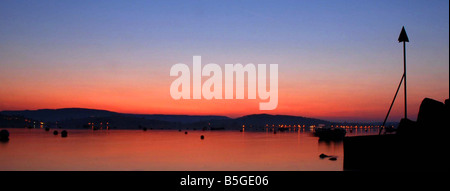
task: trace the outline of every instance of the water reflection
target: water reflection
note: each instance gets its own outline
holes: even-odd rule
[[[278,132],[274,134],[270,131],[256,132],[246,131],[242,132],[236,131],[188,131],[188,135],[181,131],[175,130],[171,131],[157,130],[140,131],[136,130],[100,130],[96,131],[84,130],[69,130],[68,138],[62,138],[40,129],[7,129],[11,132],[9,144],[0,144],[0,170],[338,170],[342,170],[343,160],[343,147],[342,142],[319,142],[317,137],[313,137],[308,131],[303,132],[295,131]],[[318,157],[322,153],[339,157],[337,161],[323,160]],[[204,140],[199,139],[204,134]]]
[[[323,151],[323,153],[327,155],[340,156],[343,158],[341,154],[343,153],[343,141],[326,141],[318,140],[318,144],[319,150]]]

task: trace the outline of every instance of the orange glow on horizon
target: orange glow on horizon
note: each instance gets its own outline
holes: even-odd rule
[[[119,74],[101,70],[78,71],[66,70],[50,73],[45,70],[36,70],[31,77],[14,69],[0,76],[1,85],[0,92],[0,110],[50,109],[65,108],[82,108],[101,109],[123,113],[148,114],[222,115],[232,117],[263,113],[301,116],[336,121],[383,121],[395,90],[397,81],[396,77],[380,78],[381,74],[370,76],[360,74],[356,75],[342,75],[334,73],[318,78],[313,75],[302,74],[299,78],[292,77],[297,71],[287,71],[280,67],[278,106],[275,110],[267,111],[259,111],[259,102],[265,102],[265,100],[223,100],[173,100],[170,96],[170,85],[174,78],[169,77],[167,72],[153,72],[151,76],[145,73],[151,69],[143,70],[124,70],[125,74]],[[448,89],[440,88],[447,84],[440,82],[438,78],[424,82],[416,77],[408,80],[408,111],[410,119],[415,119],[421,102],[426,96],[441,101],[448,99]],[[403,116],[403,96],[400,92],[389,119],[391,121],[397,121]],[[439,86],[432,86],[428,84],[439,84]]]
[[[393,92],[380,92],[378,96],[373,96],[374,91],[347,91],[343,92],[335,91],[335,88],[322,89],[311,86],[309,91],[303,91],[299,89],[283,88],[279,89],[279,103],[277,109],[270,111],[260,111],[257,106],[261,100],[172,100],[169,94],[168,86],[137,88],[123,86],[86,88],[82,87],[73,87],[64,91],[59,91],[65,87],[31,86],[24,85],[19,89],[12,86],[7,87],[0,91],[0,110],[48,109],[77,107],[82,108],[101,109],[124,113],[147,114],[176,114],[199,115],[223,115],[231,117],[237,117],[245,115],[263,113],[293,115],[333,120],[368,120],[381,121],[385,114]],[[409,101],[410,118],[415,118],[422,98],[410,96]],[[400,95],[391,115],[393,119],[402,116],[402,98]],[[343,86],[342,89],[350,89]]]

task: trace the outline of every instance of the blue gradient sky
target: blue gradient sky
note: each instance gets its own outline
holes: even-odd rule
[[[173,64],[181,62],[191,64],[193,55],[201,55],[204,64],[212,62],[222,65],[238,63],[279,64],[279,107],[271,113],[311,116],[333,120],[364,121],[382,121],[403,71],[401,44],[396,42],[401,27],[405,26],[410,39],[407,46],[408,56],[409,116],[415,120],[420,102],[426,96],[442,101],[448,99],[449,71],[449,2],[444,0],[420,1],[257,1],[49,1],[0,1],[0,110],[72,107],[84,107],[113,110],[121,112],[148,113],[220,114],[232,117],[259,112],[256,102],[246,100],[232,103],[241,104],[241,108],[231,107],[228,101],[175,101],[170,98],[169,87],[173,79],[169,77],[169,70]],[[402,94],[394,109],[392,120],[398,120],[402,114]]]

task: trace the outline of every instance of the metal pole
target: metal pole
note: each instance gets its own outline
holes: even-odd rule
[[[392,102],[390,106],[387,114],[385,118],[381,128],[379,130],[379,134],[380,136],[383,128],[386,128],[384,127],[389,115],[394,103],[400,88],[404,78],[405,78],[405,75],[402,75],[402,77],[398,87],[395,94]]]
[[[407,89],[406,72],[406,50],[405,41],[403,41],[403,45],[404,61],[404,97],[405,95],[404,99],[405,103],[404,102],[405,106],[405,119],[407,119]]]

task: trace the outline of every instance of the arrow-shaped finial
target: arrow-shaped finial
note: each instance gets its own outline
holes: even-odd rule
[[[409,42],[409,40],[405,30],[404,26],[403,26],[400,34],[398,40],[400,42]]]

